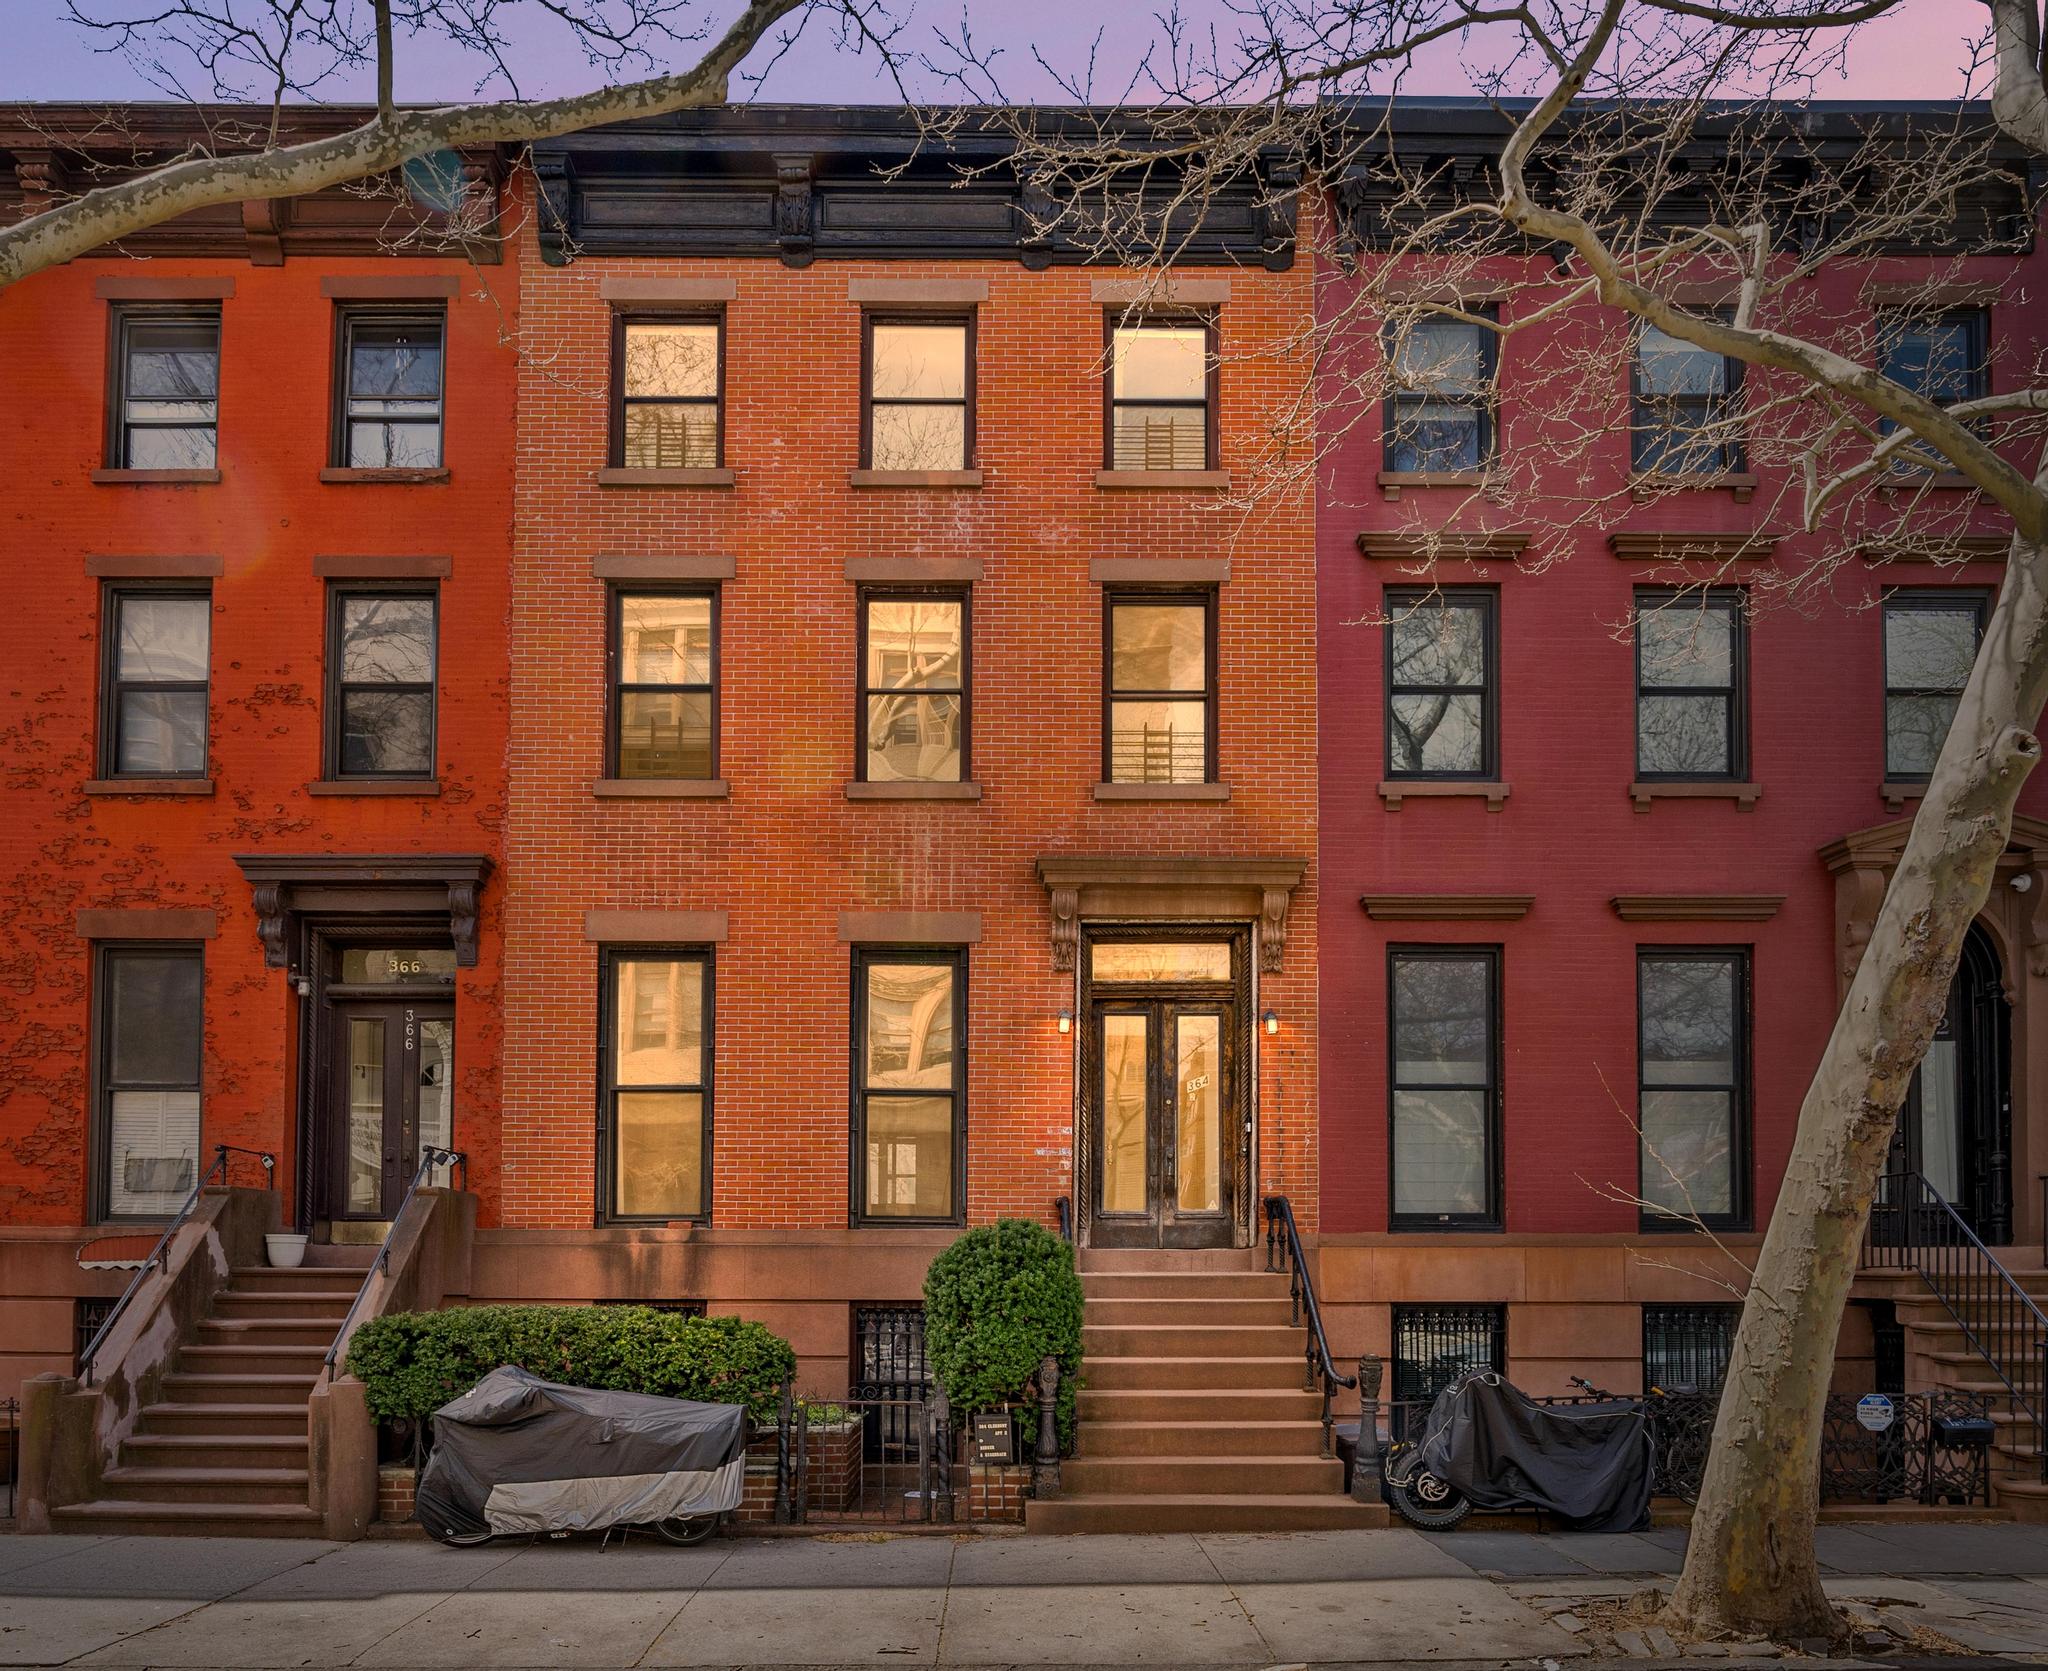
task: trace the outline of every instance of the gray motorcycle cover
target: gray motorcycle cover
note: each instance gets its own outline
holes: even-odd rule
[[[432,1415],[434,1447],[416,1487],[416,1518],[436,1534],[583,1531],[704,1515],[737,1508],[742,1492],[748,1421],[745,1407],[552,1384],[516,1367],[502,1366]]]
[[[1558,1516],[1572,1530],[1593,1532],[1632,1532],[1648,1527],[1652,1476],[1652,1442],[1644,1409],[1634,1401],[1557,1405],[1537,1405],[1497,1374],[1482,1372],[1465,1375],[1442,1391],[1429,1411],[1419,1464],[1464,1494],[1481,1510],[1536,1507]]]

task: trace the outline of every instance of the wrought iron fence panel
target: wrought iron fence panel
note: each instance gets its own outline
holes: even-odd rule
[[[787,1520],[796,1524],[889,1526],[1020,1521],[1032,1488],[1026,1423],[1032,1413],[1023,1407],[1013,1414],[1009,1460],[980,1457],[971,1424],[950,1420],[942,1398],[870,1397],[857,1390],[844,1397],[792,1399],[777,1442],[778,1501]],[[875,1431],[903,1436],[903,1442],[873,1454],[865,1439]]]
[[[915,1448],[916,1434],[904,1423],[904,1410],[912,1403],[929,1398],[933,1385],[925,1344],[923,1307],[918,1304],[857,1306],[854,1321],[854,1345],[850,1397],[867,1408],[863,1445],[869,1462],[904,1462]]]

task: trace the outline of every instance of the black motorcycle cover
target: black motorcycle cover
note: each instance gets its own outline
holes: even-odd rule
[[[1479,1510],[1538,1507],[1558,1516],[1571,1530],[1627,1533],[1648,1527],[1652,1476],[1652,1445],[1645,1410],[1634,1400],[1560,1405],[1537,1405],[1496,1373],[1467,1374],[1441,1392],[1430,1410],[1421,1446],[1420,1465],[1466,1495]]]
[[[589,1530],[705,1515],[738,1507],[742,1491],[748,1423],[745,1407],[553,1384],[515,1367],[501,1366],[432,1416],[434,1446],[416,1489],[416,1518],[437,1535]]]

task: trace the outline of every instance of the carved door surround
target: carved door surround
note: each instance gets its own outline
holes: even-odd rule
[[[1082,920],[1186,922],[1246,920],[1256,923],[1260,972],[1277,974],[1283,968],[1291,897],[1306,873],[1306,860],[1270,857],[1159,856],[1105,856],[1060,854],[1040,856],[1035,868],[1049,895],[1052,961],[1055,972],[1074,972]]]
[[[306,916],[445,915],[458,966],[473,967],[477,961],[477,923],[480,892],[494,867],[489,856],[478,854],[366,855],[262,855],[235,855],[235,862],[251,886],[267,967],[288,968],[296,966],[296,932]]]

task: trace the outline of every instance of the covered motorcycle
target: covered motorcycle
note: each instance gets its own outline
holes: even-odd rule
[[[473,1542],[504,1534],[600,1530],[633,1524],[653,1527],[676,1541],[695,1541],[741,1501],[748,1427],[746,1408],[555,1384],[516,1367],[502,1366],[433,1414],[433,1451],[416,1484],[416,1514],[423,1527],[442,1541]]]
[[[1426,1505],[1433,1494],[1445,1513],[1455,1497],[1480,1510],[1539,1509],[1554,1515],[1573,1531],[1626,1532],[1647,1528],[1653,1475],[1653,1447],[1647,1414],[1640,1400],[1618,1399],[1572,1404],[1539,1404],[1491,1371],[1462,1376],[1439,1394],[1429,1413],[1422,1437],[1406,1457],[1389,1458],[1389,1481],[1414,1493]]]

